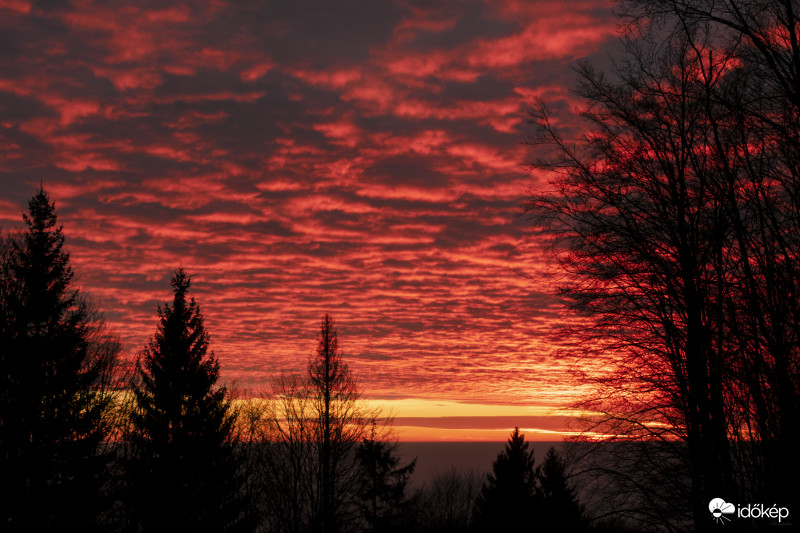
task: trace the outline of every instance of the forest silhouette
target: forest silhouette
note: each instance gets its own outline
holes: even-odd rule
[[[309,359],[306,375],[281,375],[259,401],[234,403],[230,391],[219,383],[220,364],[211,348],[200,305],[190,294],[192,279],[181,267],[171,276],[172,300],[158,307],[156,331],[130,367],[123,364],[121,346],[85,297],[73,284],[74,275],[55,207],[42,186],[29,201],[25,232],[7,235],[2,244],[2,353],[2,400],[0,407],[0,470],[3,476],[2,522],[4,531],[256,531],[301,532],[489,531],[499,523],[521,526],[532,521],[552,523],[551,509],[569,509],[575,531],[586,530],[581,511],[562,461],[553,448],[538,469],[519,429],[515,430],[480,491],[476,479],[454,471],[435,477],[430,485],[412,492],[406,489],[416,461],[402,466],[396,443],[391,440],[391,420],[363,402],[356,380],[340,353],[335,323],[328,313],[321,319],[316,353]]]
[[[540,237],[552,244],[556,293],[581,320],[578,327],[560,329],[582,380],[596,391],[580,403],[584,433],[561,452],[552,447],[540,464],[517,427],[485,477],[453,470],[440,472],[425,487],[410,490],[415,461],[404,465],[391,434],[391,419],[364,402],[356,379],[339,350],[335,322],[328,313],[321,318],[316,349],[301,375],[279,375],[261,397],[240,403],[220,380],[220,363],[212,351],[199,303],[191,296],[192,276],[180,267],[171,275],[172,298],[155,310],[156,330],[131,367],[124,364],[120,343],[89,299],[78,289],[56,209],[42,185],[29,200],[23,231],[4,235],[0,245],[0,528],[4,531],[156,531],[394,532],[531,530],[544,531],[706,531],[721,527],[723,508],[759,503],[787,510],[787,517],[726,517],[725,529],[747,532],[792,525],[798,504],[800,403],[800,10],[795,2],[740,0],[709,1],[622,0],[623,46],[610,72],[600,73],[587,63],[577,67],[584,123],[580,132],[561,131],[547,102],[539,101],[530,114],[538,133],[528,142],[538,153],[531,167],[550,176],[549,188],[532,191],[524,207]]]
[[[25,233],[8,235],[3,242],[1,357],[3,383],[0,407],[0,472],[3,480],[2,519],[3,531],[256,531],[391,531],[400,508],[408,503],[404,490],[414,463],[401,467],[393,446],[378,428],[378,413],[363,409],[357,386],[338,350],[337,335],[330,314],[323,317],[316,356],[309,359],[307,375],[276,381],[275,395],[266,408],[236,408],[226,387],[218,384],[220,364],[211,350],[200,306],[190,295],[191,277],[181,268],[171,278],[173,299],[158,308],[158,323],[152,339],[139,354],[132,372],[125,374],[119,345],[73,283],[74,276],[54,205],[42,187],[29,202]]]

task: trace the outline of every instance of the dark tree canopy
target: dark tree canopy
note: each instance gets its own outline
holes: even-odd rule
[[[585,530],[586,526],[583,517],[583,509],[578,500],[575,491],[568,480],[566,463],[554,447],[550,447],[544,459],[537,468],[538,488],[540,500],[540,511],[537,517],[537,529],[544,531],[560,531],[566,533],[577,533]]]
[[[234,431],[235,419],[226,387],[215,386],[219,376],[219,364],[213,354],[207,354],[209,342],[198,303],[186,296],[192,280],[180,269],[172,276],[173,302],[160,307],[157,332],[138,360],[138,381],[131,385],[135,404],[131,419],[130,441],[133,455],[129,464],[131,491],[132,527],[140,526],[146,531],[184,530],[203,531],[227,531],[247,528],[240,476],[234,454]]]
[[[515,428],[504,449],[493,463],[493,470],[487,477],[477,501],[473,525],[477,531],[508,531],[529,529],[536,519],[536,475],[533,450],[528,451],[529,445],[524,439],[524,435],[519,433],[519,428]]]
[[[396,445],[373,437],[363,440],[356,450],[356,456],[358,463],[358,496],[361,513],[366,526],[366,530],[375,533],[384,533],[407,530],[408,525],[409,502],[406,498],[406,484],[416,465],[416,459],[404,466],[400,467],[400,459],[396,452]]]
[[[102,330],[102,319],[91,311],[74,284],[69,255],[63,248],[64,238],[54,205],[41,187],[29,202],[29,213],[22,216],[27,227],[22,235],[6,239],[4,245],[0,302],[0,477],[4,493],[0,499],[0,519],[10,530],[68,530],[79,526],[85,531],[96,527],[105,502],[100,496],[107,460],[102,445],[109,431],[108,416],[111,400],[105,379],[118,353],[118,345],[108,344],[101,350],[96,343]]]

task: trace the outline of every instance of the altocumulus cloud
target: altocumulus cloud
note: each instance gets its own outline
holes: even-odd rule
[[[132,354],[145,343],[155,324],[155,304],[167,298],[170,269],[182,265],[196,276],[195,285],[225,376],[257,388],[276,372],[300,369],[313,347],[318,318],[327,310],[337,318],[343,348],[370,396],[389,398],[420,397],[557,405],[572,390],[566,370],[549,360],[545,337],[557,309],[532,281],[514,274],[540,262],[539,247],[518,215],[520,201],[537,178],[525,172],[526,109],[535,95],[571,107],[569,62],[614,45],[614,21],[607,6],[584,2],[465,1],[430,7],[424,2],[291,3],[287,2],[106,2],[87,0],[53,3],[0,0],[0,222],[6,228],[18,226],[22,208],[40,180],[56,201],[82,285],[98,299]]]

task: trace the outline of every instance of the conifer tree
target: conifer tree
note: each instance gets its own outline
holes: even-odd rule
[[[542,531],[558,530],[566,533],[576,533],[585,531],[586,527],[583,517],[583,509],[578,500],[574,489],[570,486],[567,476],[565,462],[554,447],[550,447],[543,461],[537,468],[537,475],[539,482],[539,492],[541,500],[541,511],[537,518],[537,523],[542,525]]]
[[[129,463],[131,528],[146,531],[225,531],[247,529],[250,523],[245,511],[241,477],[234,452],[234,431],[235,419],[227,389],[216,385],[221,367],[213,354],[207,355],[209,340],[198,303],[186,296],[192,280],[180,269],[172,276],[173,302],[159,307],[159,321],[156,333],[141,355],[137,365],[138,381],[131,386],[135,403],[129,437],[133,454]]]
[[[397,454],[396,445],[378,438],[373,430],[372,435],[361,442],[356,451],[356,457],[359,465],[358,492],[361,514],[366,524],[366,530],[374,533],[406,530],[408,525],[403,523],[404,515],[408,514],[409,503],[405,496],[405,491],[408,480],[416,465],[416,459],[404,466],[400,467],[400,459]]]
[[[534,465],[534,450],[528,451],[529,443],[525,442],[524,435],[519,433],[519,428],[515,428],[504,449],[493,463],[493,470],[487,477],[476,504],[473,526],[478,531],[503,531],[530,530],[536,518],[536,471]]]
[[[85,300],[74,286],[69,254],[63,249],[64,238],[54,204],[41,186],[29,201],[29,213],[22,216],[27,227],[23,234],[5,240],[0,285],[0,462],[0,479],[3,493],[0,497],[0,517],[4,530],[91,530],[99,528],[103,504],[101,493],[108,458],[102,446],[109,431],[107,420],[112,397],[104,386],[110,362],[118,355],[118,347],[107,345],[101,357],[94,343],[103,324],[99,316],[90,312]]]

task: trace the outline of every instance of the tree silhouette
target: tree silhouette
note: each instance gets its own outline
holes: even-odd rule
[[[308,363],[309,390],[311,394],[317,447],[316,522],[322,533],[334,533],[342,528],[352,502],[356,471],[356,465],[353,455],[356,447],[364,436],[366,424],[365,414],[359,401],[360,395],[357,384],[338,350],[338,340],[332,317],[326,313],[321,323],[316,354]]]
[[[91,312],[85,299],[74,286],[69,254],[63,249],[64,238],[54,205],[41,186],[29,201],[29,213],[22,216],[27,228],[21,235],[6,240],[1,274],[0,293],[0,476],[3,494],[0,498],[0,519],[7,530],[92,530],[101,527],[101,515],[107,503],[101,494],[108,460],[103,444],[110,430],[108,423],[111,400],[108,377],[119,351],[119,344],[109,343],[99,350],[103,326],[101,316]]]
[[[475,470],[461,471],[452,464],[449,469],[443,471],[435,472],[430,483],[416,490],[410,500],[412,516],[407,530],[421,533],[425,532],[438,533],[456,533],[469,531],[471,522],[475,513],[475,504],[483,484],[482,480],[484,476],[478,474]]]
[[[315,468],[317,457],[314,446],[316,435],[311,397],[305,377],[281,375],[275,380],[270,394],[262,441],[270,443],[263,450],[262,468],[265,473],[265,485],[264,490],[266,523],[268,530],[280,533],[302,533],[312,530],[312,522],[315,516],[314,487],[316,481]]]
[[[359,387],[339,352],[337,334],[332,318],[327,314],[322,318],[316,353],[309,359],[305,376],[281,376],[276,380],[269,395],[266,438],[272,444],[265,449],[263,461],[267,479],[265,494],[270,507],[266,510],[268,527],[276,531],[291,533],[314,531],[349,531],[358,526],[358,463],[355,449],[367,436],[367,422],[381,418],[378,410],[368,409],[361,400]],[[374,432],[372,438],[380,438],[379,432]]]
[[[569,483],[566,470],[566,464],[554,447],[550,447],[544,459],[536,470],[538,481],[539,505],[540,511],[537,515],[536,522],[542,531],[559,531],[574,533],[585,531],[586,525],[583,519],[583,509],[578,500],[574,490]]]
[[[705,68],[697,73],[708,82],[704,101],[708,121],[714,128],[715,169],[721,176],[724,211],[730,221],[725,248],[724,303],[718,302],[721,330],[718,341],[730,355],[727,374],[721,377],[726,391],[722,398],[733,459],[738,497],[743,500],[764,499],[787,503],[800,500],[800,489],[794,480],[800,477],[800,459],[795,451],[800,432],[800,311],[800,204],[797,193],[800,182],[800,67],[800,7],[796,1],[770,0],[699,0],[688,2],[677,0],[625,0],[620,4],[629,21],[640,29],[648,26],[673,39],[688,41],[705,56]],[[696,36],[710,36],[702,43]]]
[[[159,307],[159,323],[154,337],[142,353],[137,364],[138,381],[131,385],[135,406],[131,415],[131,427],[128,437],[132,453],[128,466],[128,476],[131,487],[131,528],[147,531],[224,531],[243,530],[251,527],[243,501],[242,482],[233,448],[235,418],[226,387],[215,386],[219,376],[219,363],[213,354],[207,355],[208,341],[200,308],[193,298],[186,300],[191,278],[180,268],[172,277],[173,302]]]
[[[529,444],[524,439],[524,435],[519,433],[519,428],[514,429],[504,449],[493,463],[492,473],[489,473],[476,503],[473,525],[476,531],[490,531],[519,530],[528,528],[537,520],[536,470],[534,464],[534,451],[528,450]]]
[[[400,459],[396,453],[396,446],[378,439],[374,434],[360,443],[355,453],[359,465],[358,475],[358,497],[360,502],[361,514],[366,524],[366,530],[374,533],[406,530],[408,525],[406,521],[410,510],[405,493],[407,482],[416,465],[416,459],[407,465],[400,467]]]
[[[679,25],[625,40],[625,52],[610,79],[586,65],[579,68],[581,93],[586,99],[586,133],[576,143],[568,142],[553,128],[544,106],[533,113],[549,153],[533,165],[552,172],[551,190],[534,195],[527,207],[560,251],[561,297],[587,321],[573,332],[587,361],[607,360],[607,368],[585,374],[598,388],[598,394],[582,407],[605,414],[593,420],[595,430],[626,440],[659,441],[658,460],[643,447],[621,447],[616,450],[643,452],[652,465],[624,474],[632,482],[640,472],[668,468],[677,475],[667,483],[628,483],[643,492],[643,506],[629,511],[648,523],[669,523],[677,529],[711,527],[705,503],[722,491],[755,498],[768,479],[775,482],[759,494],[780,501],[791,488],[774,475],[776,468],[796,464],[796,458],[765,453],[776,440],[786,443],[796,427],[797,363],[797,298],[779,296],[782,289],[794,294],[797,284],[798,219],[790,177],[799,175],[784,155],[790,145],[752,116],[728,104],[762,99],[751,92],[760,84],[732,50],[719,51],[720,36],[705,24]],[[660,509],[667,487],[673,500]],[[642,465],[638,459],[616,463]]]

